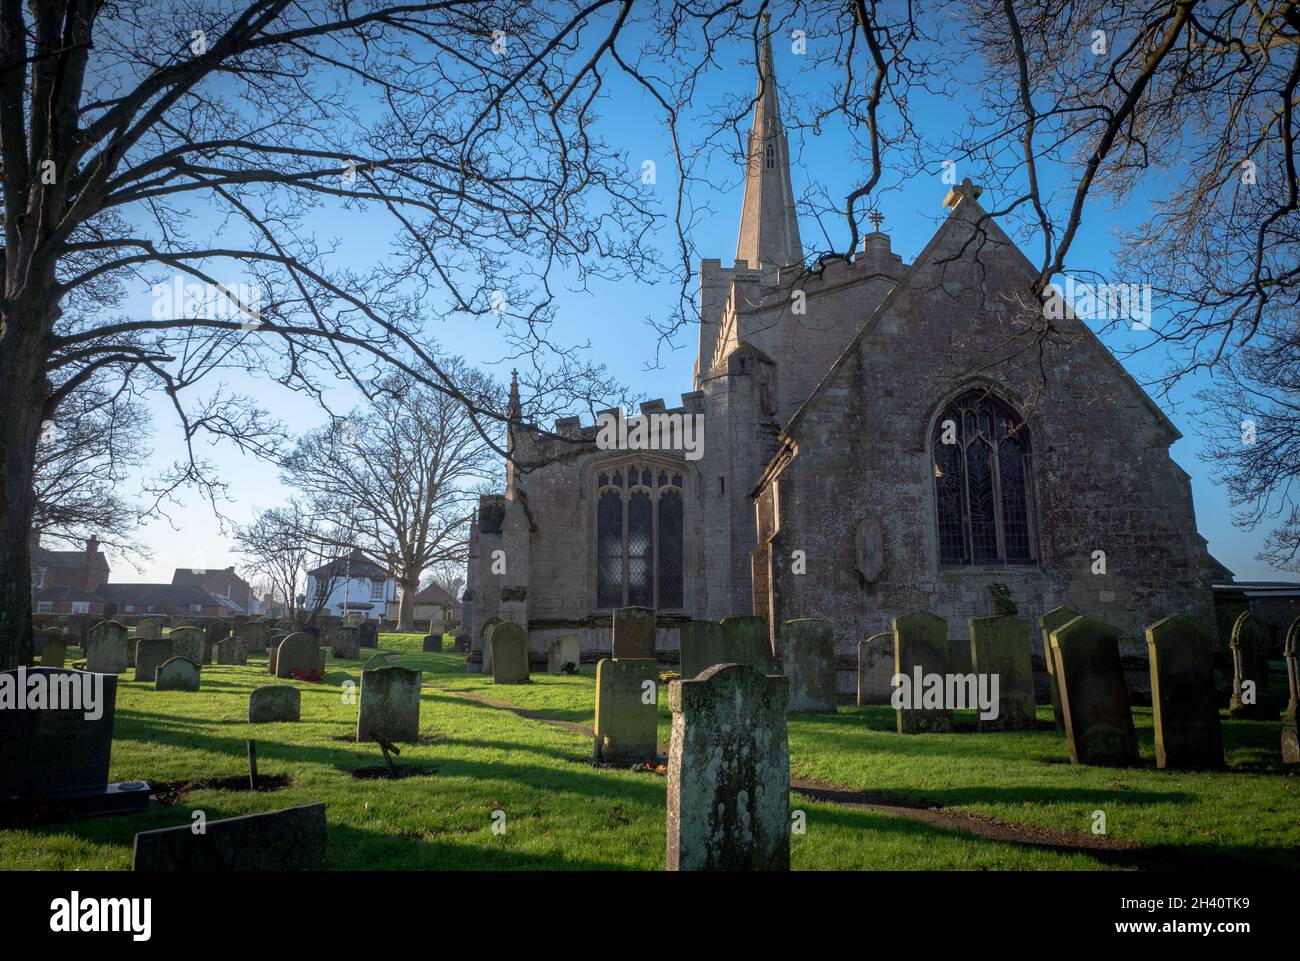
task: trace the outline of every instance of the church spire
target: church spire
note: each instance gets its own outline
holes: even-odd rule
[[[770,33],[770,16],[764,13],[762,50],[759,62],[759,81],[748,147],[744,199],[736,259],[747,261],[751,267],[759,264],[781,266],[803,262],[803,256],[790,178],[788,142],[781,121]]]

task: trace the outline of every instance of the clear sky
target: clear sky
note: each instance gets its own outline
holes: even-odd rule
[[[663,345],[646,318],[666,318],[677,297],[674,284],[627,280],[615,284],[594,282],[589,292],[561,294],[557,327],[566,342],[590,341],[592,354],[635,393],[664,398],[673,407],[680,393],[690,389],[697,330],[682,330],[674,345]],[[170,519],[150,520],[141,535],[155,555],[138,572],[121,558],[112,558],[114,581],[169,581],[176,567],[222,567],[238,563],[228,532],[229,522],[246,523],[257,510],[281,503],[292,493],[281,485],[274,466],[217,446],[207,453],[228,485],[230,501],[222,506],[225,523],[193,493],[169,509]],[[1212,553],[1243,579],[1288,579],[1253,559],[1266,531],[1245,532],[1232,526],[1228,499],[1197,455],[1204,443],[1191,416],[1194,391],[1205,384],[1203,379],[1182,384],[1165,410],[1185,437],[1173,446],[1173,458],[1191,475],[1198,523]],[[643,186],[668,204],[676,187],[668,139],[652,103],[636,88],[610,77],[600,128],[605,138],[627,152],[629,182],[639,182],[643,160],[656,161],[657,183]],[[878,201],[895,252],[910,262],[926,243],[944,214],[941,201],[948,188],[935,170],[911,170],[890,164],[886,180],[899,187]],[[806,195],[814,183],[839,198],[863,178],[843,133],[827,127],[819,136],[792,135],[795,195]],[[708,202],[714,214],[701,220],[691,237],[698,253],[730,263],[734,255],[741,201],[739,167],[719,158],[708,171],[719,188],[711,197],[692,196],[697,204]],[[360,214],[326,208],[313,220],[320,239],[341,239],[340,257],[371,258],[388,243],[388,224]],[[444,346],[505,379],[510,375],[500,339],[491,328],[479,323],[440,323],[430,330]],[[1089,208],[1070,264],[1078,271],[1109,266],[1113,228],[1143,215],[1141,210],[1112,210],[1097,202]],[[257,397],[296,432],[319,425],[326,416],[308,400],[254,377],[228,385]],[[774,45],[785,110],[797,109],[797,98],[826,83],[786,39]],[[750,95],[756,81],[751,46],[737,41],[730,66],[716,72],[702,90],[701,100],[728,95]],[[162,465],[181,455],[174,415],[162,402],[155,403],[154,463]],[[916,122],[947,130],[958,118],[951,102],[920,99],[913,105]],[[1141,383],[1164,364],[1164,354],[1153,353],[1122,361]],[[806,245],[825,246],[818,223],[806,217],[800,223]],[[1127,331],[1122,337],[1102,336],[1109,347],[1121,353],[1135,335]],[[666,223],[658,239],[662,249],[671,253],[674,239]],[[840,246],[848,235],[841,223],[825,224]],[[980,182],[979,169],[959,169],[958,174]],[[350,398],[341,387],[333,401],[346,408]],[[1006,198],[984,195],[984,205],[991,208]]]

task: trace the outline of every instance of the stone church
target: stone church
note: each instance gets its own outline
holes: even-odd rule
[[[472,529],[463,626],[470,643],[469,671],[481,670],[481,632],[494,617],[525,626],[536,663],[560,634],[579,633],[584,666],[610,651],[611,611],[624,605],[656,608],[659,659],[673,663],[683,622],[755,613],[768,617],[775,654],[780,654],[779,623],[795,617],[821,617],[834,625],[840,691],[854,690],[855,643],[889,628],[891,618],[922,606],[948,619],[950,637],[967,637],[966,619],[995,613],[989,586],[1004,585],[1029,627],[1035,653],[1041,655],[1037,616],[1063,603],[1120,628],[1127,652],[1139,651],[1145,626],[1174,611],[1214,623],[1205,542],[1197,533],[1189,477],[1168,455],[1178,430],[1086,326],[1067,312],[1042,352],[1018,350],[1027,335],[1025,293],[1037,271],[979,204],[980,190],[966,181],[946,193],[946,219],[911,264],[903,261],[878,223],[851,258],[805,264],[769,39],[760,65],[735,262],[705,259],[699,266],[700,329],[693,386],[672,409],[659,400],[642,404],[642,414],[699,415],[704,441],[693,459],[679,450],[611,449],[597,443],[598,427],[571,417],[511,431],[504,493],[483,496]],[[517,390],[512,388],[511,415],[522,419]]]

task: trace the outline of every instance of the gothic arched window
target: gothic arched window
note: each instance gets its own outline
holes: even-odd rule
[[[635,463],[603,468],[596,477],[596,605],[601,608],[641,606],[663,609],[681,608],[684,603],[684,508],[682,475],[667,468]]]
[[[979,388],[963,394],[948,405],[936,422],[932,443],[939,558],[942,564],[1032,564],[1036,558],[1032,525],[1029,435],[1022,418],[1006,403]]]

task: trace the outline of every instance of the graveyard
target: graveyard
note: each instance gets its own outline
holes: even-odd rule
[[[322,866],[334,870],[664,870],[667,762],[592,764],[597,679],[587,667],[575,675],[534,671],[520,684],[466,671],[466,657],[445,638],[442,650],[425,650],[420,634],[379,634],[379,649],[362,648],[355,659],[326,656],[319,682],[268,677],[267,654],[253,650],[244,663],[203,663],[199,685],[176,687],[138,679],[130,668],[118,676],[110,781],[148,780],[154,803],[140,812],[43,824],[38,811],[0,831],[0,868],[7,870],[130,870],[136,833],[190,825],[197,811],[209,821],[323,803],[328,835]],[[1037,704],[1033,730],[982,731],[975,710],[956,710],[946,733],[900,734],[891,706],[840,704],[783,718],[789,745],[789,862],[792,870],[1166,870],[1240,867],[1293,869],[1300,842],[1299,783],[1277,754],[1281,721],[1231,718],[1225,702],[1220,718],[1226,767],[1218,770],[1158,770],[1152,708],[1132,708],[1139,759],[1123,768],[1075,764],[1049,704]],[[418,730],[391,735],[399,752],[387,760],[375,740],[358,741],[357,697],[375,671],[395,667],[419,672]],[[669,686],[657,681],[656,738],[661,756],[672,738]],[[259,708],[258,723],[250,723],[250,694],[271,684],[297,693]],[[248,739],[256,742],[257,790],[249,790]],[[1105,834],[1092,831],[1097,811],[1105,814]],[[73,644],[65,654],[71,666],[83,653]]]

